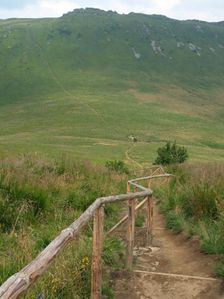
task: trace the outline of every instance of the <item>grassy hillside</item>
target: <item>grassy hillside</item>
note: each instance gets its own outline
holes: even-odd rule
[[[220,160],[224,158],[223,132],[224,128],[223,76],[224,56],[224,27],[222,23],[209,23],[197,21],[176,21],[163,16],[136,14],[122,15],[92,9],[76,10],[57,19],[13,19],[0,21],[0,148],[0,154],[28,152],[38,152],[53,156],[57,156],[65,153],[74,157],[92,159],[101,163],[108,159],[123,159],[131,163],[130,157],[141,163],[152,162],[155,157],[157,147],[167,139],[174,139],[188,148],[192,161]],[[134,134],[138,140],[137,144],[129,151],[131,144],[128,138],[129,134]]]

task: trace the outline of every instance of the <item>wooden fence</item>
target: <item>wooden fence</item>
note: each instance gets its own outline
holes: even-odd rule
[[[91,297],[91,299],[101,299],[102,270],[101,259],[104,236],[111,233],[126,220],[128,221],[127,228],[127,268],[132,270],[135,223],[135,214],[137,210],[146,204],[147,225],[146,234],[146,240],[148,244],[152,233],[153,207],[152,196],[153,192],[150,188],[150,184],[151,180],[161,178],[167,179],[173,175],[163,173],[161,174],[153,175],[128,181],[127,186],[127,194],[98,198],[82,215],[67,228],[62,231],[36,258],[19,272],[10,277],[0,288],[0,299],[12,299],[17,298],[25,291],[45,272],[56,257],[71,240],[76,236],[92,217],[94,217],[93,226],[93,238],[92,261]],[[109,203],[121,202],[122,201],[128,201],[128,214],[106,234],[103,233],[104,206]],[[148,183],[148,187],[143,187],[139,182],[146,180]],[[137,205],[137,199],[141,198],[145,199]],[[161,167],[159,171],[163,171]]]

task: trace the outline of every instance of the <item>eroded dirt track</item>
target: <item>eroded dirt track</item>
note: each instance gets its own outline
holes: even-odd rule
[[[198,241],[194,239],[190,239],[182,235],[176,235],[165,228],[164,220],[157,207],[155,207],[153,239],[150,247],[144,247],[144,229],[137,229],[136,234],[135,259],[133,272],[122,270],[115,271],[111,274],[116,299],[184,299],[220,299],[224,298],[224,285],[223,281],[215,277],[213,272],[215,263],[214,258],[200,252]]]

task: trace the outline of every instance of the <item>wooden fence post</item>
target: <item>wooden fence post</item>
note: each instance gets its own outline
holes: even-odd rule
[[[101,297],[102,281],[102,264],[101,259],[103,247],[103,232],[104,212],[104,208],[102,205],[96,212],[94,217],[93,232],[93,239],[92,260],[92,269],[91,290],[91,299],[100,299]]]
[[[153,219],[153,200],[152,195],[149,195],[147,198],[147,204],[146,208],[147,212],[147,246],[149,246],[152,240],[152,235]]]
[[[127,268],[132,271],[133,259],[134,239],[135,229],[135,210],[136,200],[134,199],[128,201],[128,215],[127,234]],[[130,184],[128,187],[129,193],[130,191]]]
[[[148,182],[148,187],[150,190],[151,186],[151,179],[149,179]]]

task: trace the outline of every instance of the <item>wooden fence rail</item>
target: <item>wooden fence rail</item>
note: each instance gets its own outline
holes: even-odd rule
[[[153,211],[152,206],[152,196],[153,192],[149,187],[147,188],[136,183],[143,180],[150,180],[158,178],[170,177],[173,175],[167,174],[158,175],[145,177],[128,181],[127,194],[118,195],[99,198],[91,205],[87,209],[82,215],[67,228],[62,231],[36,258],[19,272],[10,277],[0,288],[0,299],[12,299],[17,298],[25,291],[45,272],[56,257],[71,240],[76,236],[92,217],[94,217],[92,266],[91,295],[92,299],[101,299],[101,285],[102,275],[101,256],[104,236],[103,229],[103,223],[104,205],[123,201],[128,201],[128,214],[123,221],[128,220],[127,249],[127,265],[130,270],[132,267],[134,238],[135,216],[135,210],[144,204],[140,203],[136,208],[136,200],[140,198],[145,198],[144,203],[147,203],[147,240],[149,240],[152,229],[152,215]],[[131,185],[135,188],[135,192],[131,192]]]

